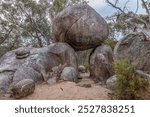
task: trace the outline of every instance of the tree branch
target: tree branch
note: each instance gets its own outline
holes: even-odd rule
[[[144,8],[145,8],[146,12],[147,13],[149,17],[149,22],[150,20],[150,11],[147,6],[145,1],[143,0],[141,0]]]
[[[141,0],[144,8],[145,8],[148,15],[150,15],[150,12],[147,6],[145,1],[143,0]]]
[[[127,10],[127,4],[131,1],[129,0],[127,1],[126,2],[123,8],[123,10],[124,12],[126,8]]]
[[[137,6],[135,12],[136,14],[138,12],[139,6],[139,0],[137,0]]]
[[[125,13],[121,8],[117,6],[117,1],[119,0],[116,0],[115,4],[114,4],[108,0],[106,0],[107,3],[114,8],[118,9],[120,12]]]
[[[13,29],[12,27],[8,32],[9,33],[5,34],[5,37],[4,35],[3,39],[0,40],[0,44],[4,43],[4,42],[9,36]]]

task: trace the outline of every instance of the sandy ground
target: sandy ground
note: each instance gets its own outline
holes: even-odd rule
[[[49,86],[46,84],[39,85],[37,86],[35,91],[34,94],[30,95],[27,97],[26,97],[22,99],[28,100],[33,99],[37,99],[42,100],[40,99],[51,100],[66,100],[64,99],[71,100],[86,99],[91,100],[98,99],[102,100],[106,99],[110,99],[107,94],[109,93],[109,90],[99,85],[94,85],[93,83],[92,87],[88,88],[77,86],[75,83],[71,82],[61,82],[63,83],[54,84],[56,85]]]
[[[83,83],[89,83],[91,84],[91,87],[87,88],[85,87],[77,86],[77,84],[73,82],[62,82],[52,85],[51,86],[44,83],[42,84],[37,85],[35,90],[34,93],[24,98],[21,99],[24,100],[82,100],[80,99],[89,100],[103,100],[110,99],[108,95],[109,92],[110,94],[110,91],[104,86],[97,84],[90,80],[85,80],[87,81],[83,81]],[[3,99],[13,99],[6,95],[2,97],[1,95],[0,99],[2,100]],[[82,82],[80,82],[81,83],[82,85]]]
[[[108,89],[107,89],[105,85],[98,84],[94,83],[94,81],[89,78],[89,74],[87,73],[83,74],[81,74],[81,78],[82,78],[78,83],[65,81],[60,81],[59,83],[51,85],[49,85],[45,83],[40,84],[36,85],[36,87],[34,93],[28,96],[21,99],[22,100],[107,100],[111,99],[111,91]],[[0,96],[0,100],[11,100],[14,98],[10,98],[10,95],[3,95],[5,96]],[[149,92],[145,94],[143,94],[142,99],[150,100],[150,90],[149,88]]]

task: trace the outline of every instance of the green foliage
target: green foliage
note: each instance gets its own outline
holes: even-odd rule
[[[65,8],[66,5],[68,0],[54,0],[53,5],[53,10],[57,13],[61,11]]]
[[[12,48],[14,46],[23,46],[21,45],[27,46],[29,42],[31,46],[32,45],[35,43],[39,46],[37,47],[41,47],[45,45],[49,45],[51,40],[51,15],[52,17],[51,4],[46,0],[39,0],[38,2],[35,0],[14,0],[16,1],[8,0],[4,0],[1,2],[0,3],[0,12],[0,38],[3,40],[1,41],[0,39],[0,44],[9,46],[8,47],[8,48]]]
[[[8,48],[12,48],[16,47],[32,45],[32,46],[36,45],[38,47],[42,47],[48,45],[53,41],[52,38],[52,21],[56,14],[68,6],[74,4],[78,3],[85,0],[54,0],[52,4],[51,1],[47,0],[2,0],[0,3],[0,44],[8,46]]]
[[[110,30],[110,35],[108,35],[112,38],[118,38],[118,35],[122,34],[123,36],[128,34],[132,32],[138,32],[140,30],[144,31],[142,32],[147,32],[149,30],[150,26],[150,16],[148,11],[150,8],[150,1],[148,0],[144,1],[144,0],[141,1],[141,5],[140,3],[139,6],[140,8],[140,5],[143,6],[143,10],[144,8],[147,12],[144,13],[146,14],[138,14],[138,8],[136,12],[135,12],[127,6],[131,3],[127,2],[123,4],[120,4],[121,2],[123,3],[122,0],[106,0],[106,3],[112,7],[116,9],[116,11],[113,15],[106,18],[110,25],[112,26],[109,26]]]
[[[53,5],[53,9],[56,14],[63,10],[65,8],[71,5],[84,3],[84,2],[88,3],[87,2],[86,0],[54,0]]]
[[[89,70],[89,63],[84,63],[85,71],[86,72],[90,71]]]
[[[112,51],[114,49],[117,42],[118,41],[116,41],[113,39],[108,39],[104,41],[103,44],[108,45],[112,48]]]
[[[0,46],[0,57],[6,53],[6,52],[10,50],[4,46]]]
[[[114,95],[116,99],[138,99],[140,95],[140,92],[141,94],[143,90],[144,92],[148,89],[148,85],[149,85],[147,80],[136,75],[134,71],[135,71],[136,66],[132,64],[133,63],[129,60],[119,60],[114,62],[114,71],[117,77],[117,81],[115,85],[116,87],[116,89]]]

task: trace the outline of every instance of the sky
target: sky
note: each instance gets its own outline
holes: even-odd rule
[[[87,0],[89,1],[89,5],[92,7],[100,14],[104,17],[113,15],[116,10],[113,8],[107,5],[109,4],[105,3],[105,0]],[[130,2],[128,4],[128,9],[133,10],[131,11],[135,12],[137,7],[137,2],[136,1],[138,0],[130,0]],[[141,7],[141,3],[140,0],[139,1],[139,6],[138,13],[140,14],[144,14],[145,12],[145,10]],[[120,2],[119,1],[119,6],[123,7],[125,3],[127,0],[119,0]],[[113,2],[115,0],[109,0]]]
[[[89,1],[89,5],[97,11],[102,17],[107,18],[105,17],[110,16],[114,15],[114,14],[116,10],[116,9],[109,6],[105,1],[106,0],[87,0]],[[127,4],[129,11],[131,11],[135,12],[137,8],[137,3],[136,1],[138,0],[129,0],[129,3]],[[141,0],[139,0],[139,5],[138,12],[136,13],[141,14],[145,14],[145,10],[142,8],[141,4]],[[122,7],[123,8],[127,0],[119,0],[120,2],[118,3],[119,7]],[[117,40],[121,39],[122,37],[121,33],[117,33],[119,34],[117,38]],[[112,2],[116,0],[110,0]]]

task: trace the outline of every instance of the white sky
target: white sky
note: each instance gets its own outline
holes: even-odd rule
[[[92,7],[100,14],[104,17],[108,16],[113,15],[116,10],[113,8],[109,6],[107,6],[109,5],[105,3],[105,0],[87,0],[89,1],[89,5]],[[128,9],[134,11],[132,12],[136,11],[137,6],[136,3],[137,0],[130,0],[130,2],[128,4]],[[139,4],[139,8],[138,13],[141,14],[145,13],[145,11],[146,10],[142,9],[141,5],[141,1]],[[122,6],[123,8],[123,6],[127,0],[118,0],[120,1],[119,6]],[[115,0],[111,0],[109,1],[113,1]]]
[[[103,6],[105,2],[105,0],[88,0],[91,7],[92,6]]]
[[[87,0],[89,1],[89,5],[95,9],[98,13],[104,17],[111,16],[115,13],[116,9],[113,8],[107,5],[109,4],[105,3],[105,0]],[[137,5],[136,1],[138,0],[130,0],[129,4],[128,2],[128,8],[130,12],[132,10],[134,13],[136,11]],[[141,14],[145,14],[145,10],[141,7],[141,2],[139,2],[139,6],[138,13]],[[123,7],[125,3],[127,0],[118,0],[120,1],[119,6],[122,7]],[[122,39],[122,35],[119,35],[117,38],[118,41],[121,37]],[[109,1],[113,1],[115,0],[111,0]]]

